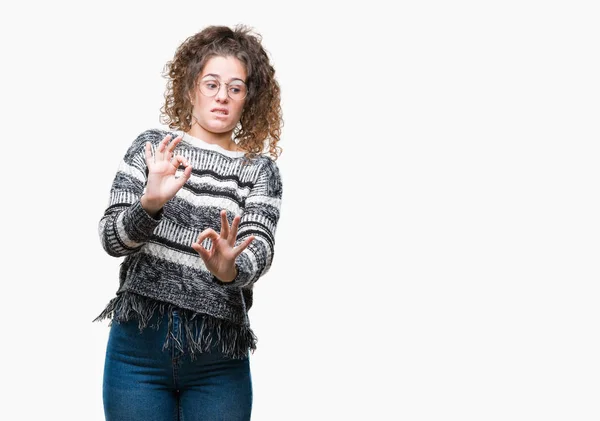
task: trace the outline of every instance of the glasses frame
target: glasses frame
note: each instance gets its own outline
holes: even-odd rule
[[[206,95],[202,90],[200,84],[207,79],[200,79],[196,83],[201,94],[207,97],[213,97],[217,96],[221,89],[221,86],[224,85],[226,86],[226,92],[228,98],[234,101],[243,101],[248,95],[248,86],[244,81],[237,79],[234,81],[238,84],[242,84],[246,87],[245,96],[240,99],[232,98],[229,91],[229,84],[233,82],[223,82],[217,79],[208,79],[207,80],[216,82],[219,85],[217,91],[212,95]]]

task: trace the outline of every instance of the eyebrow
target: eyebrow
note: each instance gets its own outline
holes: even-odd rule
[[[207,78],[205,77],[211,76],[217,79],[220,79],[220,77],[219,75],[210,73],[203,76],[202,79]],[[243,79],[234,77],[235,78],[231,78],[228,83],[229,83],[235,80],[238,80],[244,83],[246,82]]]

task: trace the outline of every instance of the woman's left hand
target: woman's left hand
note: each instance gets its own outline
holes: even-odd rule
[[[208,270],[216,277],[223,282],[230,282],[234,280],[237,275],[237,270],[235,264],[235,260],[250,243],[254,240],[254,236],[249,237],[236,247],[235,245],[240,221],[240,216],[235,216],[230,227],[226,217],[226,211],[221,210],[221,231],[219,235],[212,229],[206,229],[199,235],[196,241],[192,244],[192,248],[198,252]],[[212,242],[212,248],[208,250],[201,245],[206,238],[210,238]]]

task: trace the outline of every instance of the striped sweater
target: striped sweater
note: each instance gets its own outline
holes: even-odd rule
[[[119,274],[119,287],[116,294],[96,320],[108,318],[118,322],[138,320],[140,329],[145,328],[156,313],[171,315],[172,310],[178,310],[182,318],[186,335],[187,350],[193,357],[195,353],[207,351],[216,345],[227,355],[234,358],[243,358],[256,348],[256,337],[250,328],[247,313],[252,304],[253,284],[270,269],[274,253],[275,232],[280,213],[282,186],[278,168],[273,160],[265,156],[247,159],[242,152],[233,152],[185,134],[175,150],[175,154],[184,156],[193,168],[191,177],[155,218],[146,213],[139,202],[146,184],[147,176],[144,147],[148,140],[154,149],[168,132],[174,137],[184,133],[159,130],[148,130],[139,135],[126,152],[112,184],[108,205],[99,223],[99,234],[103,248],[111,256],[124,257]],[[220,210],[226,210],[230,225],[236,215],[241,215],[236,245],[252,234],[256,239],[237,257],[238,275],[231,283],[222,283],[208,271],[199,255],[191,246],[201,232],[209,227],[220,233]],[[203,245],[210,249],[210,239],[206,239]],[[178,175],[183,173],[181,166]]]

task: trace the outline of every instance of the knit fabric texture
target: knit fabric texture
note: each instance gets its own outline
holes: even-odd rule
[[[232,152],[185,134],[173,153],[185,157],[193,168],[191,177],[172,199],[167,202],[155,219],[141,207],[140,199],[144,192],[148,173],[145,158],[145,143],[150,142],[154,152],[165,135],[171,134],[173,138],[184,133],[155,129],[142,132],[130,146],[119,166],[111,188],[108,205],[99,223],[99,234],[103,248],[111,256],[124,257],[119,273],[119,287],[116,294],[96,320],[110,319],[120,322],[136,319],[141,330],[146,327],[155,312],[169,313],[177,309],[183,318],[188,352],[192,354],[208,351],[216,342],[225,354],[234,358],[243,358],[256,348],[256,337],[250,328],[247,312],[252,305],[253,284],[270,269],[274,254],[275,233],[280,214],[282,186],[279,170],[274,161],[267,156],[245,157],[243,152]],[[200,256],[191,246],[203,230],[211,227],[219,234],[221,227],[220,211],[225,209],[229,225],[237,214],[241,216],[236,245],[251,235],[256,238],[237,258],[238,275],[231,283],[221,282],[209,272]],[[209,250],[212,242],[207,238],[203,244]],[[182,165],[177,172],[177,176],[184,174]]]

